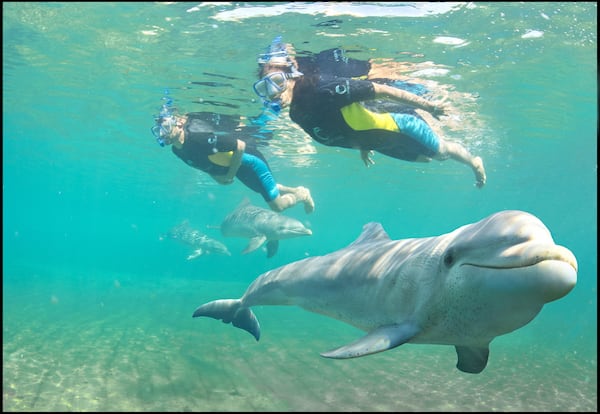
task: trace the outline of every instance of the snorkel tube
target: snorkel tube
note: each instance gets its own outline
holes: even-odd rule
[[[155,124],[152,128],[152,132],[160,146],[164,147],[166,143],[164,136],[167,132],[163,126],[163,122],[167,119],[170,127],[175,123],[175,119],[173,113],[175,108],[173,106],[173,101],[169,94],[169,90],[165,89],[163,98],[161,98],[164,102],[161,107],[159,115],[154,117],[155,121]]]
[[[262,66],[267,63],[272,59],[277,58],[282,58],[288,60],[289,56],[285,45],[282,41],[282,36],[280,35],[274,38],[268,48],[267,48],[265,53],[260,54],[257,60],[258,64]]]
[[[278,116],[280,113],[282,109],[281,102],[282,101],[278,99],[274,100],[269,100],[263,99],[263,106],[266,110],[271,112]]]

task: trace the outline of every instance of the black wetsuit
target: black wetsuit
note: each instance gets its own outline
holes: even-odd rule
[[[296,55],[297,69],[305,75],[296,82],[290,109],[290,118],[304,129],[313,139],[325,145],[376,151],[395,158],[412,161],[421,155],[430,157],[439,151],[439,142],[432,130],[411,106],[388,100],[375,99],[372,82],[380,83],[420,95],[425,95],[429,91],[422,85],[388,78],[366,79],[371,68],[370,61],[350,58],[342,48],[332,48],[315,54],[311,52],[300,52]],[[252,121],[258,125],[263,125],[270,119],[264,113]],[[347,123],[353,118],[354,122]]]
[[[193,112],[187,114],[187,121],[184,128],[185,138],[182,147],[178,148],[173,145],[172,150],[175,155],[188,165],[212,175],[225,175],[228,171],[233,153],[237,148],[237,140],[240,139],[246,143],[246,148],[236,177],[248,187],[261,194],[266,201],[272,201],[279,193],[267,162],[263,155],[256,147],[255,143],[250,139],[252,135],[259,133],[260,127],[249,125],[240,125],[240,117],[209,112]]]
[[[431,157],[438,152],[440,142],[431,129],[412,107],[399,103],[376,100],[372,81],[339,77],[306,75],[296,82],[290,107],[290,118],[315,140],[325,145],[366,150],[374,150],[392,157],[409,161],[415,161],[419,155]]]

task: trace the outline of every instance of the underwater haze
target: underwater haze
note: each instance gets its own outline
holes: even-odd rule
[[[3,411],[597,411],[597,6],[596,2],[286,3],[117,3],[3,2]],[[380,222],[392,239],[438,236],[502,210],[527,210],[542,220],[557,243],[573,251],[579,264],[577,284],[567,296],[547,304],[528,325],[492,340],[487,368],[477,376],[458,371],[454,346],[408,344],[367,357],[344,360],[325,359],[318,354],[356,340],[365,333],[342,322],[292,306],[258,306],[253,309],[262,325],[260,342],[245,332],[209,318],[191,318],[198,305],[217,299],[239,297],[256,277],[267,271],[298,260],[339,250],[357,238],[366,222]],[[278,34],[298,50],[315,52],[339,46],[352,56],[415,69],[403,74],[427,81],[449,94],[455,110],[439,124],[450,139],[461,142],[486,162],[487,185],[477,190],[471,170],[455,161],[412,163],[374,154],[375,165],[366,169],[357,150],[327,147],[313,141],[290,121],[287,110],[270,123],[274,136],[259,143],[279,183],[310,188],[317,208],[309,215],[298,205],[281,213],[302,221],[313,235],[280,241],[278,252],[269,259],[264,248],[242,255],[247,239],[222,237],[218,226],[246,197],[256,206],[268,208],[260,196],[238,182],[222,187],[204,173],[189,167],[157,143],[150,130],[167,91],[180,112],[207,111],[256,117],[263,107],[251,88],[257,76],[257,58]],[[193,227],[226,245],[232,256],[212,254],[186,260],[192,248],[163,236],[186,219]]]

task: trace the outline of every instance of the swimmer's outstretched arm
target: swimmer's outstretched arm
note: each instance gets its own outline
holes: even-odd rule
[[[388,97],[424,110],[430,112],[433,116],[437,117],[446,113],[446,104],[442,101],[432,101],[428,100],[404,90],[390,86],[373,82],[373,87],[377,97]]]

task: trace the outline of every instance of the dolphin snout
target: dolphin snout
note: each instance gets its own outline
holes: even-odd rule
[[[289,229],[288,232],[288,236],[293,236],[312,235],[312,230],[309,229],[304,227],[302,227],[300,228]]]
[[[554,260],[560,260],[565,262],[572,266],[576,273],[578,270],[578,264],[575,255],[568,249],[564,247],[560,246],[556,246],[557,252],[558,252],[557,256]]]
[[[568,294],[575,286],[577,281],[577,272],[574,267],[570,264],[560,260],[548,260],[537,264],[545,274],[544,281],[540,283],[540,289],[543,295],[544,302],[547,303],[561,298]]]
[[[546,303],[562,298],[567,294],[575,287],[577,280],[578,265],[575,255],[568,249],[562,246],[554,245],[543,253],[537,265],[545,276],[542,285],[543,298]]]

